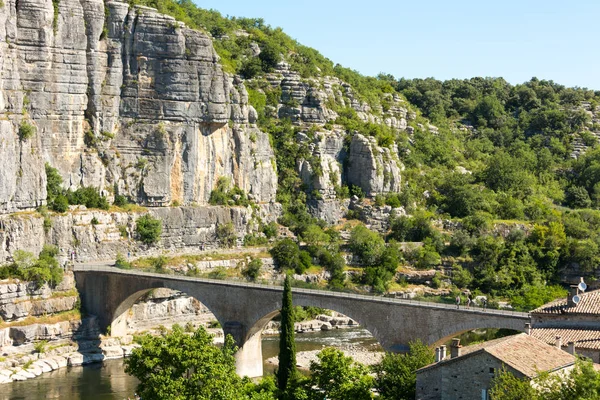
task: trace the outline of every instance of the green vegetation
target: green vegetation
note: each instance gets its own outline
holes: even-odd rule
[[[83,187],[74,191],[62,189],[62,178],[57,169],[53,168],[50,164],[46,163],[45,168],[47,183],[47,203],[49,208],[54,211],[62,213],[67,211],[69,204],[74,205],[84,205],[88,208],[94,208],[108,210],[109,206],[108,202],[105,197],[100,195],[98,189],[91,187]]]
[[[133,350],[131,357],[125,359],[126,371],[140,380],[137,392],[142,398],[151,400],[166,399],[182,400],[193,399],[210,399],[229,400],[262,398],[249,396],[253,392],[260,392],[265,387],[257,387],[249,381],[240,379],[235,372],[235,360],[233,356],[236,350],[232,337],[227,335],[224,345],[220,348],[213,345],[211,337],[202,326],[190,336],[180,327],[175,325],[172,331],[159,336],[144,335],[138,338],[142,347]]]
[[[297,243],[289,238],[286,238],[279,241],[271,248],[270,253],[272,256],[278,269],[284,271],[291,270],[298,274],[302,274],[307,269],[311,266],[310,257],[307,252],[301,251]]]
[[[115,265],[115,267],[122,269],[131,269],[132,267],[131,263],[128,261],[122,253],[117,253]]]
[[[522,399],[541,400],[560,400],[564,399],[575,400],[597,399],[600,398],[600,373],[595,370],[591,361],[582,359],[578,359],[576,363],[575,368],[568,373],[568,379],[561,374],[555,374],[543,373],[533,380],[533,385],[530,381],[517,378],[509,372],[505,370],[501,370],[496,376],[493,381],[493,385],[490,391],[490,398],[496,400],[518,400]]]
[[[20,123],[18,132],[19,138],[21,141],[25,141],[31,138],[36,132],[36,128],[28,122],[24,120]]]
[[[0,279],[16,278],[21,280],[35,282],[39,286],[46,283],[53,287],[59,284],[63,278],[63,271],[56,258],[58,254],[58,248],[45,244],[37,259],[32,253],[21,250],[15,251],[12,263],[0,268]]]
[[[260,275],[260,271],[262,267],[263,263],[262,263],[261,259],[255,258],[253,258],[242,272],[242,275],[245,276],[248,280],[252,281],[256,281],[256,280]]]
[[[56,35],[58,28],[59,8],[60,0],[52,0],[53,10],[53,30]]]
[[[297,378],[298,373],[296,367],[296,352],[294,324],[295,320],[293,303],[292,302],[291,279],[287,274],[284,284],[281,313],[281,323],[280,332],[279,353],[278,358],[279,360],[278,369],[276,373],[277,382],[277,386],[284,399],[293,399],[293,387]]]
[[[434,362],[434,356],[432,351],[424,344],[419,341],[409,343],[409,352],[405,354],[401,354],[387,353],[381,362],[373,367],[375,375],[375,387],[379,393],[382,400],[391,400],[414,399],[416,387],[416,370],[421,368]]]
[[[47,340],[43,340],[34,344],[34,352],[37,353],[42,354],[46,351],[46,347],[48,343],[48,341]]]
[[[232,221],[225,224],[221,224],[217,225],[216,231],[216,235],[219,240],[224,247],[233,247],[235,244],[237,239]]]
[[[231,187],[231,179],[223,176],[218,179],[216,187],[210,194],[209,203],[212,205],[227,205],[248,206],[250,203],[246,193],[237,186]]]
[[[145,244],[150,245],[155,243],[159,240],[162,233],[162,222],[148,214],[146,214],[136,220],[136,232],[139,240]]]

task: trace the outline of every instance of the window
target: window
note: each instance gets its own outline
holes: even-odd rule
[[[495,368],[491,367],[490,366],[489,371],[490,375],[494,375],[495,373]]]

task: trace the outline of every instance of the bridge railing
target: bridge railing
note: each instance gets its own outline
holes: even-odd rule
[[[86,272],[91,271],[125,275],[130,275],[172,280],[182,280],[227,286],[254,288],[264,290],[283,291],[282,286],[273,284],[269,285],[244,281],[239,281],[194,277],[182,275],[168,274],[141,271],[133,269],[121,269],[113,266],[101,265],[75,265],[74,271]],[[403,304],[428,308],[451,310],[457,310],[456,305],[423,301],[406,298],[395,298],[372,294],[363,294],[335,291],[292,287],[293,292],[298,294],[302,293],[325,296],[382,302],[382,303]],[[464,312],[481,313],[497,315],[515,316],[525,318],[530,318],[528,313],[505,309],[484,309],[480,307],[472,307],[468,308],[461,304],[460,311]]]

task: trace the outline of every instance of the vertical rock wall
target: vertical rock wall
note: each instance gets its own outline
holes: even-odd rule
[[[44,164],[48,163],[60,171],[66,188],[93,186],[111,193],[115,190],[140,203],[152,205],[169,205],[175,201],[181,204],[205,204],[218,178],[227,175],[258,202],[267,203],[274,200],[277,182],[272,160],[274,156],[267,137],[248,119],[253,113],[247,102],[247,93],[242,82],[223,72],[209,37],[147,7],[130,8],[126,3],[96,0],[60,0],[56,17],[51,0],[6,0],[0,11],[0,161],[0,213],[32,208],[44,203],[46,197]],[[34,135],[25,139],[19,139],[19,127],[26,123],[34,127]]]

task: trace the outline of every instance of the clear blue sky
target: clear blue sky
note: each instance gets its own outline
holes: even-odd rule
[[[541,79],[550,79],[568,86],[577,86],[600,90],[600,0],[456,0],[364,1],[348,0],[303,0],[299,1],[273,0],[194,0],[201,7],[220,11],[223,15],[264,18],[269,25],[282,27],[284,31],[301,43],[315,48],[334,62],[370,75],[386,72],[398,77],[412,78],[433,76],[438,79],[467,78],[478,76],[501,76],[513,83],[521,83],[535,76]]]

